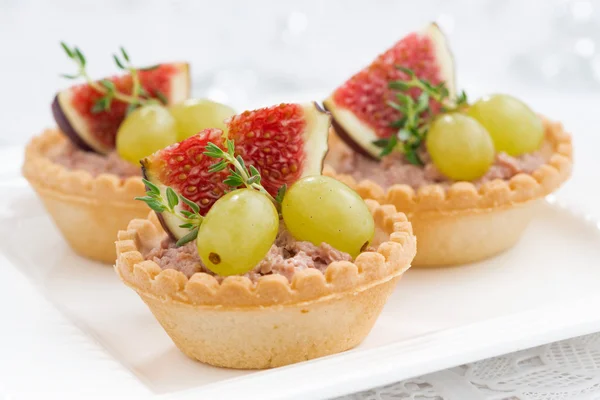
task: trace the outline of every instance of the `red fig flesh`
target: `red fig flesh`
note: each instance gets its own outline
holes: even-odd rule
[[[97,152],[103,154],[107,153],[114,149],[116,136],[119,126],[125,118],[128,104],[114,99],[109,110],[96,113],[91,111],[97,100],[104,95],[87,84],[81,84],[57,93],[52,105],[52,111],[56,122],[59,127],[71,140],[74,144],[84,150]],[[169,104],[182,101],[189,97],[190,89],[189,65],[181,62],[172,64],[162,64],[152,69],[138,71],[141,85],[151,97],[157,98],[164,95]],[[118,91],[124,93],[132,93],[132,79],[130,74],[107,79],[113,82]]]
[[[284,104],[252,111],[247,111],[228,120],[229,136],[235,143],[236,155],[241,155],[246,165],[251,165],[257,168],[261,174],[261,183],[272,196],[276,196],[278,190],[283,184],[290,185],[302,177],[321,174],[323,160],[327,151],[327,138],[330,125],[330,116],[314,103],[307,104]],[[223,132],[218,129],[207,129],[194,136],[157,152],[142,161],[144,176],[164,193],[168,186],[199,205],[200,213],[204,215],[229,187],[222,182],[229,174],[229,169],[212,173],[208,172],[209,167],[219,160],[203,155],[207,143],[211,142],[224,149],[224,141]],[[187,229],[178,228],[182,221],[167,212],[158,215],[164,228],[173,238],[178,239],[188,233]]]
[[[378,159],[381,149],[372,144],[374,140],[390,137],[396,130],[390,127],[391,123],[401,118],[401,113],[386,103],[395,100],[394,91],[388,88],[389,81],[408,79],[406,74],[395,67],[400,66],[411,69],[419,78],[426,79],[433,84],[445,82],[451,98],[454,97],[455,91],[453,60],[445,37],[436,24],[432,23],[420,32],[414,32],[401,39],[391,48],[376,58],[370,65],[353,76],[341,86],[328,98],[324,102],[325,107],[332,115],[335,130],[351,147],[369,157]],[[420,94],[417,89],[412,94],[415,98]],[[432,104],[434,108],[438,105]]]

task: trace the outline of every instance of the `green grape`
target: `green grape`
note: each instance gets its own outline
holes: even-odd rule
[[[271,200],[265,195],[253,189],[238,189],[227,194],[218,200],[205,216],[198,233],[197,242],[198,253],[207,268],[219,275],[225,276],[246,273],[255,267],[265,256],[273,244],[279,230],[279,216]]]
[[[491,137],[484,127],[474,119],[462,114],[453,113],[443,115],[434,120],[429,129],[426,140],[427,149],[434,164],[441,173],[451,179],[459,181],[468,181],[476,179],[485,174],[493,163],[495,156],[494,146]]]
[[[185,101],[171,106],[170,105],[169,110],[177,121],[178,137],[178,141],[182,141],[206,128],[218,128],[227,133],[227,129],[224,120],[236,114],[233,109],[225,105],[205,99],[189,99]]]
[[[139,165],[139,161],[155,152],[176,142],[177,140],[177,133],[175,120],[171,115],[166,108],[160,105],[148,105],[137,109],[130,113],[122,124],[121,124],[117,133],[116,144],[117,151],[120,157],[134,164]]]
[[[374,235],[374,220],[369,210],[361,197],[346,185],[332,178],[324,176],[311,176],[299,180],[290,187],[284,197],[282,204],[282,216],[288,230],[297,240],[310,242],[317,246],[324,242],[341,251],[346,252],[355,257],[371,243]]]
[[[544,137],[544,131],[541,119],[525,104],[512,96],[498,94],[481,98],[468,109],[467,113],[485,127],[490,134],[497,152],[505,152],[510,155],[515,156],[535,151],[540,147]]]

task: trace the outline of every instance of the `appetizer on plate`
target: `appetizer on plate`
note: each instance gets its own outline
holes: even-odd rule
[[[535,208],[541,199],[559,187],[570,175],[572,164],[571,138],[561,125],[535,113],[525,103],[507,94],[494,94],[470,103],[465,93],[456,91],[453,59],[444,35],[434,23],[421,31],[409,34],[338,88],[323,103],[332,114],[334,131],[331,136],[324,174],[339,179],[354,189],[365,199],[374,199],[383,204],[391,204],[408,215],[419,241],[419,251],[413,264],[417,266],[435,266],[460,264],[481,260],[513,246],[534,215]]]
[[[307,104],[283,104],[234,116],[228,121],[228,134],[218,129],[207,129],[183,141],[160,150],[142,161],[147,193],[141,198],[153,211],[147,219],[135,219],[118,235],[116,271],[124,283],[136,291],[181,351],[191,358],[216,366],[254,369],[280,366],[343,351],[358,345],[369,332],[400,277],[409,266],[416,252],[416,240],[404,214],[396,212],[394,205],[381,206],[375,201],[364,202],[355,192],[337,180],[320,175],[330,127],[330,116],[313,103]]]
[[[134,68],[125,49],[113,58],[124,75],[93,81],[87,73],[87,61],[82,52],[63,43],[63,48],[67,55],[77,66],[77,74],[64,76],[70,79],[80,78],[87,81],[57,93],[51,108],[58,128],[47,130],[32,140],[26,149],[23,173],[38,194],[55,223],[73,250],[82,256],[107,263],[114,263],[114,238],[119,229],[125,229],[130,219],[144,217],[148,210],[133,198],[144,194],[139,165],[140,159],[163,147],[176,142],[208,126],[223,127],[223,120],[235,113],[228,107],[204,100],[187,100],[190,89],[189,66],[185,63],[171,63],[142,68]]]

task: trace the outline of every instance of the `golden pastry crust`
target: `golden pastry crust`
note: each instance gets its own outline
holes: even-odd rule
[[[408,214],[414,212],[471,210],[476,208],[485,209],[525,202],[545,196],[555,190],[570,176],[572,167],[572,142],[571,137],[564,129],[561,123],[550,121],[544,117],[543,122],[546,140],[551,145],[552,153],[546,162],[531,174],[520,173],[508,180],[495,180],[482,184],[478,189],[472,182],[455,182],[448,187],[438,184],[432,184],[424,186],[415,191],[412,187],[404,184],[393,185],[386,190],[376,183],[368,179],[357,182],[351,175],[337,174],[332,166],[326,165],[323,171],[324,175],[331,176],[345,183],[359,193],[363,198],[376,200],[383,204],[393,204],[400,210]],[[334,143],[331,147],[335,148],[335,138]]]
[[[265,275],[254,283],[245,277],[235,276],[227,277],[220,284],[213,276],[203,273],[195,273],[190,279],[176,270],[162,270],[155,262],[144,260],[142,253],[160,243],[165,234],[153,213],[145,220],[133,220],[127,230],[119,233],[115,270],[123,281],[138,293],[179,349],[190,358],[213,365],[231,368],[256,369],[276,367],[344,351],[358,345],[370,331],[401,276],[409,267],[416,250],[416,240],[404,214],[396,212],[393,206],[382,206],[370,199],[367,203],[375,219],[377,230],[374,242],[378,244],[378,251],[361,253],[354,262],[335,262],[330,264],[324,273],[315,269],[297,271],[291,283],[281,275]]]
[[[95,177],[82,170],[71,170],[52,161],[47,155],[51,149],[62,144],[68,139],[57,129],[48,129],[39,136],[33,138],[27,146],[25,152],[25,159],[22,171],[25,177],[37,192],[55,223],[74,251],[87,258],[107,263],[114,263],[114,241],[118,231],[125,228],[131,219],[144,217],[147,213],[146,204],[134,200],[134,196],[144,196],[145,189],[140,177],[131,177],[124,179],[112,174],[101,174]]]
[[[193,305],[254,306],[286,305],[308,301],[363,287],[402,274],[409,266],[416,253],[416,242],[412,232],[412,227],[403,213],[397,213],[394,206],[380,206],[377,202],[369,200],[367,203],[372,211],[378,229],[379,245],[376,252],[362,252],[353,262],[339,261],[331,263],[323,273],[316,269],[310,268],[296,272],[291,283],[282,275],[277,274],[261,276],[255,284],[248,277],[236,276],[227,277],[220,283],[211,275],[204,273],[196,273],[189,279],[181,272],[170,269],[162,270],[156,262],[144,259],[142,254],[159,245],[166,235],[153,211],[146,219],[138,219],[131,221],[127,229],[119,232],[116,244],[117,252],[116,270],[124,282],[136,290],[159,297]],[[381,241],[381,237],[386,237],[386,241]]]
[[[513,246],[518,240],[533,216],[538,200],[554,191],[570,176],[572,168],[572,140],[561,124],[543,118],[545,138],[551,152],[548,156],[547,162],[530,174],[520,173],[508,180],[496,180],[485,183],[478,187],[469,182],[457,182],[447,186],[436,184],[427,185],[415,190],[410,186],[402,184],[393,185],[386,190],[371,180],[356,181],[352,176],[337,173],[332,166],[326,165],[322,173],[340,180],[358,192],[363,198],[376,200],[382,204],[391,204],[408,216],[419,240],[419,251],[413,262],[413,266],[438,266],[462,264],[480,260],[496,254]],[[331,134],[330,143],[330,152],[335,158],[336,146],[342,146],[339,139]]]

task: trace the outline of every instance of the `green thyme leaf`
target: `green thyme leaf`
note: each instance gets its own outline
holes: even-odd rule
[[[404,115],[402,118],[398,120],[391,123],[390,126],[390,127],[395,128],[401,128],[406,124],[407,120],[407,119]]]
[[[132,112],[136,110],[139,106],[139,104],[135,104],[131,103],[133,104],[129,104],[126,110],[126,115],[128,115]]]
[[[410,89],[411,88],[410,84],[404,81],[393,81],[388,84],[388,87],[393,90],[398,90],[405,91]]]
[[[154,200],[154,198],[150,196],[145,196],[141,197],[135,197],[134,200],[137,200],[145,202]]]
[[[423,165],[422,161],[420,159],[417,154],[415,150],[415,149],[410,148],[412,149],[404,154],[408,162],[414,165]]]
[[[146,204],[153,210],[158,213],[162,213],[162,212],[166,211],[167,208],[160,202],[157,200],[154,199],[150,201],[146,201]]]
[[[112,90],[113,92],[116,88],[113,82],[107,79],[104,79],[100,81],[100,84],[108,90],[112,92]]]
[[[399,104],[392,101],[387,101],[387,105],[401,112],[405,112],[406,110],[403,106]]]
[[[178,226],[181,228],[188,229],[190,228],[192,228],[195,226],[191,223],[185,223]]]
[[[139,68],[140,71],[149,71],[154,70],[160,67],[161,64],[156,64],[147,67]]]
[[[155,94],[158,99],[165,105],[168,104],[169,101],[167,97],[164,93],[159,90],[155,90]]]
[[[71,75],[67,74],[61,74],[60,76],[67,79],[76,79],[81,75],[74,75],[76,74]]]
[[[198,214],[200,210],[200,207],[194,202],[181,195],[180,196],[180,200],[184,203],[196,214]]]
[[[113,58],[116,64],[119,69],[124,70],[125,68],[125,67],[117,55],[113,55]]]
[[[229,139],[227,139],[226,142],[227,151],[229,155],[233,157],[234,156],[235,146],[234,141]]]
[[[416,77],[415,73],[410,69],[402,66],[396,66],[396,70],[397,69],[405,73],[408,77],[412,79]]]
[[[145,185],[148,192],[156,195],[160,195],[160,190],[156,185],[144,178],[142,178],[142,180]]]
[[[96,101],[91,109],[91,113],[97,114],[105,111],[110,108],[110,99],[105,96],[100,98]]]
[[[74,49],[74,53],[75,57],[79,62],[82,68],[86,66],[86,60],[83,54],[79,49],[80,48],[75,47]]]
[[[121,54],[122,54],[124,59],[126,59],[124,60],[128,62],[130,61],[129,56],[123,47],[120,47]]]
[[[149,96],[149,94],[146,89],[143,88],[145,87],[140,86],[138,91],[138,95],[140,96],[147,97]]]
[[[186,210],[181,210],[180,213],[185,217],[189,219],[194,217],[195,216],[193,212],[190,212]]]
[[[227,167],[228,163],[224,160],[222,160],[210,166],[208,170],[209,173],[213,173],[218,172],[223,170]]]
[[[205,148],[205,152],[203,154],[209,157],[214,158],[222,158],[225,154],[225,152],[219,147],[210,141],[206,146]]]
[[[241,155],[238,155],[236,158],[236,159],[240,165],[242,169],[243,170],[250,175],[251,175],[248,171],[246,167],[245,163]]]
[[[168,207],[172,210],[176,206],[179,204],[179,198],[177,194],[171,187],[167,187],[166,192],[167,199],[168,203]]]
[[[260,175],[259,171],[252,165],[250,165],[249,168],[251,175],[252,176]]]
[[[380,158],[390,154],[395,148],[399,139],[395,136],[391,136],[388,140],[386,147],[383,148],[380,154]]]
[[[417,100],[417,103],[416,108],[418,113],[420,113],[428,109],[429,105],[429,94],[425,91],[423,91],[419,96]]]
[[[70,49],[66,43],[61,41],[60,44],[69,58],[74,58],[74,54],[71,49]]]
[[[224,181],[223,179],[223,183],[234,188],[240,186],[244,184],[244,181],[238,177],[233,175],[229,175]]]
[[[278,191],[275,197],[276,202],[280,204],[282,203],[284,197],[287,190],[287,186],[288,185],[284,184],[278,189]]]
[[[260,183],[261,179],[261,176],[259,175],[254,175],[249,178],[246,183],[249,185],[255,184],[256,183]]]
[[[196,239],[197,237],[199,228],[195,228],[181,238],[176,242],[176,246],[181,246]]]
[[[390,139],[381,138],[383,139],[378,139],[372,142],[372,144],[376,146],[376,147],[383,148],[387,147],[389,140]]]

